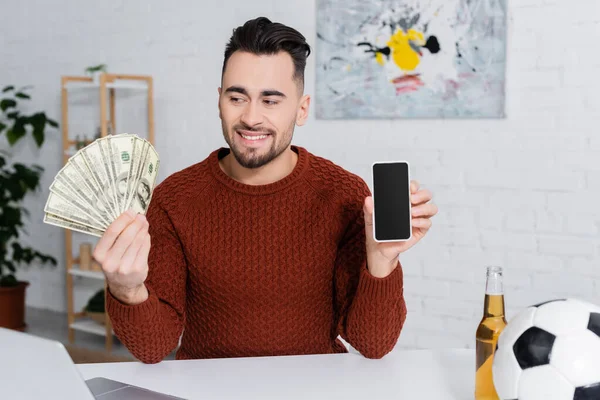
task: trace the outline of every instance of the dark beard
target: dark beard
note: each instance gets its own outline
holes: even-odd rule
[[[287,141],[277,146],[276,135],[274,131],[269,129],[253,129],[244,125],[235,125],[232,129],[232,135],[238,135],[237,130],[260,131],[265,131],[271,135],[273,140],[271,147],[267,153],[261,156],[255,155],[256,149],[250,149],[249,152],[242,153],[238,147],[234,145],[234,142],[227,133],[227,129],[223,125],[223,131],[224,137],[230,148],[231,152],[239,164],[244,168],[253,169],[259,168],[267,164],[281,155],[287,148],[291,142],[295,123],[292,123],[291,130]]]

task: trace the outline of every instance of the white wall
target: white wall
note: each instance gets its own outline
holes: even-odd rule
[[[409,315],[400,342],[401,347],[473,346],[475,328],[482,312],[485,265],[498,264],[505,266],[506,298],[509,317],[527,304],[559,296],[577,296],[600,304],[600,269],[599,252],[600,140],[596,123],[600,115],[600,57],[595,47],[600,34],[600,6],[596,0],[580,0],[576,4],[556,0],[522,0],[510,2],[507,77],[507,120],[449,120],[319,121],[311,117],[306,126],[296,130],[295,143],[336,162],[370,182],[369,166],[374,159],[410,159],[415,177],[433,192],[440,211],[427,238],[403,257]],[[0,35],[0,84],[35,85],[33,107],[60,119],[60,75],[81,74],[86,66],[105,62],[112,72],[153,75],[155,82],[156,146],[162,158],[160,179],[201,159],[216,147],[224,145],[217,113],[217,90],[224,46],[233,28],[260,14],[293,26],[305,34],[312,46],[316,46],[314,1],[176,1],[118,1],[88,2],[31,0],[4,4]],[[28,144],[15,149],[21,159],[37,159],[46,169],[41,192],[27,200],[32,212],[28,241],[64,260],[62,230],[40,223],[48,186],[60,166],[60,131],[51,135],[41,153]],[[32,281],[28,296],[29,305],[65,310],[64,267],[56,269],[32,268],[20,276]],[[89,132],[97,126],[97,95],[80,94],[70,113],[73,132]],[[120,98],[118,132],[144,130],[143,114],[134,109],[144,98],[129,92]],[[314,93],[314,55],[310,56],[307,71],[307,93]],[[89,288],[78,293],[80,306],[86,300]]]

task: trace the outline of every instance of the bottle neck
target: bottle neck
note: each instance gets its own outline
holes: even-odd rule
[[[499,267],[489,267],[487,270],[486,284],[484,308],[484,317],[504,317],[505,312],[504,295],[502,273],[502,269]]]
[[[504,295],[490,295],[486,294],[485,298],[484,307],[484,317],[505,317],[505,312]]]
[[[486,286],[485,293],[487,295],[502,295],[504,294],[502,277],[501,274],[493,273],[495,274],[488,274],[486,282]]]

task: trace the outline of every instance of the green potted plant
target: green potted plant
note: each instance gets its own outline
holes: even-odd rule
[[[105,303],[105,290],[100,288],[94,295],[90,297],[86,305],[83,310],[85,314],[95,321],[103,325],[106,324]]]
[[[85,69],[85,73],[91,76],[94,83],[98,84],[99,82],[99,77],[101,73],[106,73],[107,71],[107,65],[105,64],[98,64],[100,65],[90,66]]]
[[[27,233],[23,228],[24,224],[23,217],[29,215],[29,211],[21,204],[27,194],[38,189],[43,168],[35,164],[28,166],[20,162],[10,163],[8,152],[0,151],[0,216],[0,326],[11,329],[24,330],[26,326],[25,319],[25,290],[29,282],[16,280],[16,269],[23,265],[29,265],[37,261],[57,265],[55,257],[40,252],[19,242],[22,233]],[[29,86],[16,90],[14,86],[5,86],[2,91],[0,101],[0,136],[4,133],[11,147],[30,132],[39,149],[43,143],[47,126],[57,128],[59,123],[47,117],[44,111],[26,115],[20,108],[21,101],[30,99],[30,95],[26,92]]]

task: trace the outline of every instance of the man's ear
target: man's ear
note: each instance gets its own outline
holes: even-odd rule
[[[310,104],[311,99],[309,95],[304,95],[300,100],[300,102],[297,114],[296,121],[296,125],[300,126],[304,125],[308,117],[309,110]]]

